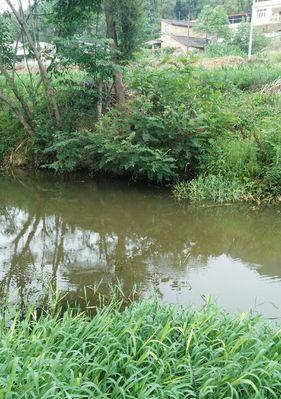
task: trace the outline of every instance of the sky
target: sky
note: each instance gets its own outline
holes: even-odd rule
[[[4,0],[0,0],[0,13],[9,9],[10,8],[6,5],[6,1]],[[27,8],[28,4],[28,0],[22,0],[22,4],[24,9]],[[18,4],[18,0],[13,0],[13,3],[16,7]],[[29,2],[32,3],[32,0]]]

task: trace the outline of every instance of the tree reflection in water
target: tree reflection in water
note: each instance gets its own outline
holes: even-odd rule
[[[54,289],[77,292],[82,291],[85,286],[103,282],[101,289],[106,289],[107,284],[119,281],[124,291],[128,295],[136,283],[145,294],[151,285],[159,289],[168,283],[171,288],[180,291],[189,287],[188,276],[188,269],[197,271],[207,267],[209,261],[224,255],[232,259],[237,259],[249,269],[254,269],[258,278],[264,276],[280,281],[281,235],[281,217],[277,210],[271,209],[254,212],[248,209],[226,208],[201,208],[193,209],[180,207],[164,190],[151,190],[138,187],[129,187],[120,183],[92,182],[83,182],[79,179],[74,183],[48,176],[21,173],[13,177],[5,175],[0,176],[0,291],[2,298],[7,291],[24,302],[27,296],[37,291],[41,291],[49,281]]]

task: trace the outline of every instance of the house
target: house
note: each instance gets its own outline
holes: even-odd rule
[[[167,48],[175,48],[176,50],[180,50],[181,52],[186,53],[190,51],[190,50],[196,52],[203,52],[205,47],[207,43],[207,39],[205,38],[194,37],[180,36],[169,36],[171,37],[166,37],[163,41],[161,47],[162,49]]]
[[[205,35],[200,32],[197,32],[195,28],[196,24],[196,21],[194,20],[189,21],[185,20],[180,20],[162,19],[161,22],[161,36],[168,36],[189,37],[194,37],[205,38]]]
[[[229,14],[228,16],[230,27],[237,24],[241,24],[240,23],[249,19],[249,14],[247,13],[238,13],[234,14]]]
[[[258,27],[263,28],[264,31],[281,31],[281,0],[254,0],[252,11],[252,27]]]
[[[162,19],[161,24],[161,37],[155,40],[147,42],[147,44],[152,50],[156,50],[168,48],[173,48],[178,51],[185,53],[191,50],[197,52],[202,52],[207,44],[207,40],[204,34],[198,32],[194,29],[196,25],[196,21],[170,20],[172,19]]]
[[[238,13],[234,14],[230,14],[228,15],[229,23],[229,27],[234,33],[238,29],[241,23],[241,22],[250,20],[250,14],[246,13]]]

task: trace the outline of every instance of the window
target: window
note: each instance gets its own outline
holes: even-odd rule
[[[266,18],[267,10],[265,9],[258,9],[257,12],[257,19],[262,19]]]

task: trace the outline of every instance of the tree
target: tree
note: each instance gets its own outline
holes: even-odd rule
[[[13,42],[14,38],[12,32],[11,16],[8,13],[0,16],[0,70],[7,87],[0,87],[0,101],[8,106],[17,116],[19,120],[29,134],[33,134],[35,129],[32,116],[32,112],[28,104],[21,93],[15,82],[14,74],[11,71],[15,61],[15,56],[13,46]]]
[[[226,10],[223,6],[219,6],[213,7],[209,5],[203,6],[203,8],[198,17],[198,22],[196,27],[198,31],[206,33],[206,37],[213,39],[218,40],[218,38],[227,39],[230,37],[230,32],[228,16]]]
[[[232,43],[238,47],[244,52],[247,53],[248,51],[249,44],[250,26],[250,22],[245,21],[240,23],[240,25],[237,31],[236,31],[232,40]],[[269,40],[264,34],[257,32],[255,32],[253,36],[253,53],[257,53],[267,46],[269,41]]]
[[[5,80],[6,85],[0,91],[0,100],[6,104],[16,115],[28,133],[33,134],[36,129],[36,124],[32,106],[35,102],[36,94],[41,85],[45,88],[46,96],[52,109],[57,129],[61,129],[61,116],[55,93],[46,67],[42,59],[42,53],[37,44],[35,30],[31,30],[28,21],[31,14],[23,12],[21,1],[19,0],[16,8],[15,2],[9,0],[5,0],[10,11],[7,14],[8,18],[1,16],[0,29],[0,71]],[[27,49],[33,56],[37,64],[40,76],[38,84],[34,85],[34,80],[29,68],[28,60],[25,61],[29,72],[29,81],[24,83],[16,71],[16,60],[19,43],[20,41],[26,53]],[[16,29],[9,24],[9,20],[16,24]],[[37,2],[36,0],[32,7],[36,6]],[[15,38],[15,32],[17,37]]]
[[[119,56],[118,51],[119,44],[118,37],[117,28],[116,11],[114,7],[114,0],[105,0],[104,8],[105,12],[107,31],[107,38],[111,40],[111,48],[112,60],[114,64],[114,79],[116,98],[118,104],[123,105],[125,101],[125,91],[120,66],[117,64]],[[126,48],[126,44],[124,42],[124,48]]]
[[[104,8],[107,30],[107,38],[112,41],[112,59],[114,66],[114,80],[117,104],[122,105],[125,101],[125,92],[122,77],[121,69],[119,64],[131,57],[133,52],[138,47],[138,37],[141,23],[142,13],[141,4],[140,0],[104,0]]]
[[[100,14],[105,22],[106,27],[105,31],[100,30],[100,35],[97,35],[98,29],[98,25],[96,31],[95,40],[102,40],[106,37],[110,42],[110,48],[113,76],[117,103],[121,105],[125,102],[125,92],[123,83],[121,66],[125,62],[132,56],[133,51],[137,48],[139,43],[142,20],[142,11],[143,9],[141,0],[48,0],[53,2],[53,13],[52,20],[60,26],[59,35],[65,38],[69,38],[75,35],[77,40],[81,40],[81,33],[83,36],[83,31],[81,31],[81,26],[90,25],[94,23],[98,24],[99,19],[94,17]]]
[[[178,19],[186,19],[190,18],[193,19],[197,17],[199,6],[200,8],[199,0],[177,0],[176,3],[174,10],[175,16]]]

